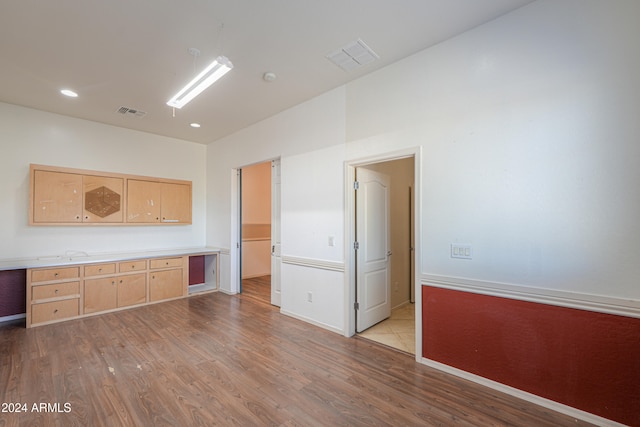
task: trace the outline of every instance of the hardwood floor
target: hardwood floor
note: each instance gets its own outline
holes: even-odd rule
[[[0,391],[3,403],[27,404],[24,413],[0,413],[0,426],[208,426],[215,425],[262,426],[325,426],[354,425],[410,426],[493,425],[532,426],[578,426],[587,424],[487,388],[454,377],[417,363],[408,355],[360,338],[347,338],[280,314],[277,308],[251,297],[210,293],[133,309],[29,329],[22,322],[0,325]],[[34,404],[48,403],[50,412],[32,410]]]
[[[270,304],[271,298],[271,278],[270,274],[265,276],[255,277],[242,280],[242,296],[253,298],[259,301],[265,302]]]

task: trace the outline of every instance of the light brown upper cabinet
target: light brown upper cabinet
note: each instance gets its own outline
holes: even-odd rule
[[[82,175],[58,172],[35,170],[32,174],[33,181],[32,186],[33,191],[31,209],[32,207],[32,222],[39,223],[71,223],[82,222]]]
[[[123,225],[148,224],[191,224],[192,185],[190,181],[175,180],[100,172],[40,165],[31,165],[30,210],[29,224],[34,225],[61,225],[84,224]]]
[[[124,217],[121,207],[121,203],[125,179],[119,178],[85,175],[72,173],[37,170],[34,172],[33,203],[33,223],[63,223],[102,222],[121,223]]]
[[[127,222],[134,223],[146,223],[187,224],[191,223],[191,184],[160,182],[132,179],[128,179],[127,184],[128,195],[127,200]]]

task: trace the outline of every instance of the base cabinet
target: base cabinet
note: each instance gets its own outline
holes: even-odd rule
[[[115,277],[106,277],[108,278],[92,279],[85,280],[84,285],[84,313],[93,313],[101,311],[116,309],[117,303],[117,282]]]
[[[74,318],[187,296],[188,292],[188,255],[179,257],[139,259],[97,264],[67,266],[56,268],[27,269],[27,327],[57,322]]]
[[[134,274],[132,275],[121,276],[118,280],[117,287],[117,307],[123,307],[145,303],[146,301],[146,274]]]
[[[150,281],[149,298],[151,302],[161,301],[162,300],[182,296],[184,292],[183,275],[182,268],[155,272],[150,274]]]

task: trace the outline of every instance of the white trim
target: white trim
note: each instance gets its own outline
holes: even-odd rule
[[[294,313],[281,309],[280,312],[281,314],[297,319],[313,325],[332,332],[337,333],[342,335],[343,331],[340,329],[333,326],[322,323],[315,320],[311,318]]]
[[[441,363],[427,358],[422,358],[418,361],[423,364],[447,373],[473,382],[521,399],[580,420],[592,423],[599,426],[624,427],[624,425],[616,422],[579,409],[544,398],[521,390],[471,373]]]
[[[577,293],[502,283],[436,275],[421,275],[421,285],[443,288],[481,294],[539,303],[551,305],[629,317],[640,318],[640,300],[629,300],[582,293]]]
[[[301,266],[314,268],[332,271],[344,272],[344,262],[315,259],[302,257],[298,257],[286,255],[282,255],[282,263],[285,264]]]
[[[7,322],[20,319],[26,318],[26,313],[24,313],[20,314],[12,315],[0,317],[0,323]]]
[[[344,336],[349,337],[355,335],[356,316],[353,308],[356,301],[355,278],[356,271],[355,264],[355,252],[352,245],[355,240],[355,201],[353,195],[353,183],[355,179],[355,167],[407,158],[414,158],[414,177],[413,181],[414,197],[414,210],[413,215],[415,223],[414,232],[414,246],[415,284],[420,283],[419,272],[422,271],[421,265],[422,227],[422,146],[415,146],[408,148],[355,159],[347,159],[344,163],[345,174],[344,193],[344,201],[345,205],[344,214],[345,239],[344,243],[345,263],[345,289],[344,293],[345,303],[345,325]],[[421,304],[415,303],[415,338],[416,348],[422,348],[422,313]],[[416,286],[415,293],[416,301],[422,301],[421,286]],[[416,351],[416,361],[420,360],[419,355]]]

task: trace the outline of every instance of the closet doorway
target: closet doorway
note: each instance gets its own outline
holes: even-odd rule
[[[359,244],[356,257],[355,296],[357,304],[356,315],[356,331],[360,336],[415,355],[416,351],[415,275],[414,254],[415,237],[414,200],[415,173],[414,169],[415,157],[398,158],[357,165],[355,169],[356,190],[355,205],[355,239]],[[370,202],[376,192],[381,193],[380,187],[384,189],[386,212],[376,212],[375,203]],[[379,274],[370,272],[369,264],[381,264],[376,259],[385,260],[386,268]],[[365,315],[365,310],[375,313],[380,312],[378,316],[371,319]],[[387,223],[385,227],[370,227],[384,223]],[[373,250],[380,245],[384,246],[377,252]],[[373,285],[367,287],[368,281],[374,281]],[[385,236],[375,235],[383,232],[388,234]],[[367,273],[372,277],[367,280]]]

